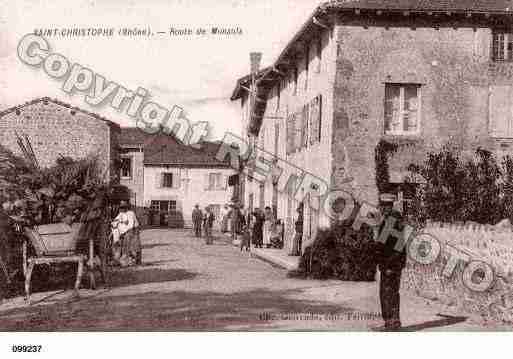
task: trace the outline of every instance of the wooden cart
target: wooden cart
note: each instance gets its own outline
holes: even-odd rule
[[[41,225],[30,228],[25,228],[25,239],[23,245],[23,269],[25,276],[25,285],[26,301],[30,300],[31,278],[35,265],[45,264],[49,265],[68,262],[77,263],[77,273],[74,290],[77,296],[86,263],[90,279],[91,288],[95,289],[95,281],[94,272],[95,268],[99,269],[105,282],[105,266],[100,263],[95,262],[94,243],[94,237],[87,238],[88,244],[88,254],[79,253],[77,249],[77,244],[85,223],[77,223],[70,226],[64,223],[57,223],[55,224]],[[29,254],[29,243],[34,250],[32,255]]]

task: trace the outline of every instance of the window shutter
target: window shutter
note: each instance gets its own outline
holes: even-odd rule
[[[303,109],[302,116],[303,117],[302,124],[303,125],[302,130],[302,146],[306,148],[307,146],[308,148],[308,133],[309,113],[309,104],[306,104]]]
[[[318,97],[318,101],[317,120],[317,135],[316,140],[319,142],[321,142],[321,138],[322,118],[322,95],[319,95]]]
[[[290,116],[286,118],[286,153],[287,155],[291,153],[291,116]]]
[[[309,113],[310,131],[309,129],[310,135],[310,145],[320,141],[321,135],[321,129],[322,107],[322,97],[323,96],[319,95],[311,102],[310,107]]]
[[[489,131],[492,137],[510,137],[513,131],[511,124],[513,115],[512,114],[512,91],[511,86],[491,86],[490,90],[490,105],[489,112],[490,116]]]
[[[155,178],[156,188],[162,188],[163,177],[163,173],[160,173],[160,172],[156,174],[156,180]]]
[[[309,121],[309,140],[310,144],[311,144],[315,143],[316,129],[316,114],[317,102],[317,98],[316,98],[311,102],[309,112],[310,110]]]
[[[294,152],[301,149],[302,137],[301,138],[302,124],[302,119],[301,112],[295,114],[294,119],[295,119],[294,124],[295,133],[294,146]]]
[[[204,175],[204,189],[206,190],[210,190],[210,177],[208,173]]]
[[[181,169],[179,169],[173,173],[173,188],[178,189],[181,187]]]
[[[222,189],[225,190],[229,189],[228,188],[228,185],[229,175],[224,175],[222,176],[223,180]]]

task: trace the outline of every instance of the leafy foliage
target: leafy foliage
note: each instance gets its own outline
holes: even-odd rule
[[[510,218],[513,210],[513,160],[509,157],[505,157],[503,162],[500,166],[491,152],[481,148],[476,150],[472,159],[464,160],[458,155],[457,151],[449,146],[445,146],[440,152],[428,154],[426,161],[420,165],[412,165],[408,168],[412,173],[422,176],[426,183],[422,185],[416,195],[415,202],[418,217],[424,220],[429,219],[442,222],[472,221],[484,224],[489,223],[496,223],[506,217]]]
[[[78,221],[87,209],[88,205],[95,199],[100,192],[105,192],[109,186],[103,182],[99,172],[96,158],[90,158],[79,160],[64,157],[58,160],[55,166],[48,168],[40,169],[32,165],[29,159],[19,157],[0,145],[0,198],[5,209],[9,209],[25,219],[32,224],[45,224],[63,221],[70,222]]]
[[[290,275],[305,276],[321,279],[334,278],[351,281],[374,281],[376,269],[375,256],[375,245],[371,228],[364,223],[359,230],[352,229],[352,221],[348,220],[334,224],[330,229],[319,231],[315,240],[311,246],[307,247],[300,260],[299,268],[296,273]]]
[[[394,143],[389,142],[383,139],[381,139],[378,143],[375,149],[376,176],[376,184],[378,189],[380,193],[389,192],[389,181],[390,183],[389,172],[388,157],[390,153],[397,151],[398,146]]]

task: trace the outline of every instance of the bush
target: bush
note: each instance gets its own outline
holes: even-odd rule
[[[429,153],[426,161],[420,165],[411,165],[409,169],[415,174],[423,177],[425,182],[416,193],[414,215],[422,222],[428,219],[439,222],[460,222],[471,221],[483,224],[494,224],[505,218],[510,218],[513,211],[513,159],[505,157],[501,166],[490,151],[479,148],[475,151],[474,159],[462,160],[457,151],[446,145],[439,153]]]
[[[375,251],[375,245],[371,228],[364,223],[358,231],[352,229],[352,221],[347,221],[334,224],[329,230],[319,230],[319,231],[312,245],[306,248],[300,260],[298,271],[291,273],[290,276],[309,277],[320,279],[335,278],[348,281],[374,281],[376,272]]]

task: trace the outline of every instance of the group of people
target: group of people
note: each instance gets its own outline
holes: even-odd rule
[[[205,206],[205,213],[200,209],[199,204],[196,204],[192,212],[192,219],[194,235],[199,238],[202,237],[202,229],[203,229],[206,241],[206,244],[213,244],[213,237],[212,233],[213,225],[216,219],[211,206]]]
[[[283,248],[283,225],[281,220],[276,219],[275,215],[270,207],[265,207],[264,212],[257,208],[251,213],[249,225],[249,231],[251,234],[251,241],[254,246],[258,248]]]

